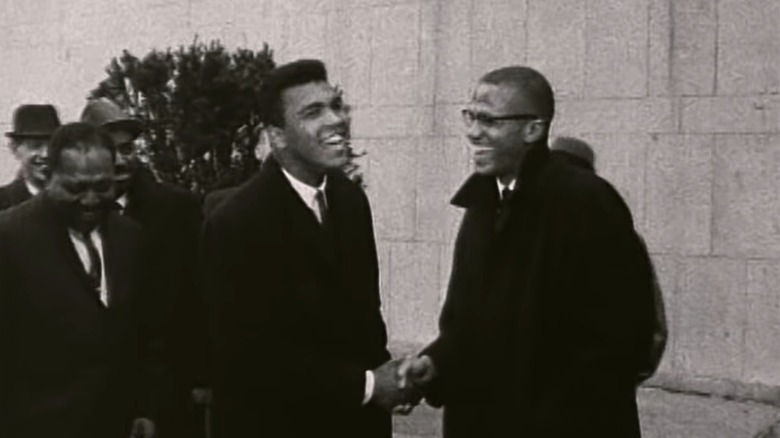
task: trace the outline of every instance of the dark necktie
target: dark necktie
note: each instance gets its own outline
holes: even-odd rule
[[[318,189],[316,194],[315,199],[319,213],[320,223],[325,224],[327,216],[327,204],[324,192]]]
[[[102,277],[102,266],[100,254],[90,236],[90,233],[82,233],[82,239],[85,245],[90,262],[90,266],[87,272],[90,278],[92,286],[95,290],[99,291],[101,287]]]
[[[501,198],[499,204],[499,210],[502,211],[508,206],[512,195],[512,190],[508,187],[504,187],[501,191]]]
[[[504,228],[508,220],[509,212],[509,207],[511,199],[512,194],[512,190],[506,187],[501,190],[501,198],[497,209],[495,226],[495,230],[499,231]]]

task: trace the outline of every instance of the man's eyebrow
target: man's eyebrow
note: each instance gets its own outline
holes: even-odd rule
[[[298,114],[301,114],[309,111],[309,110],[322,108],[326,105],[324,102],[318,101],[309,104],[305,106],[298,111]]]

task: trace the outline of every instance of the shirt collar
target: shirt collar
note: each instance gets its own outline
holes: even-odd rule
[[[88,236],[93,242],[101,242],[102,245],[102,239],[100,227],[97,227],[91,230],[87,233],[83,233],[76,230],[72,228],[68,227],[68,234],[73,238],[81,241]]]
[[[114,201],[121,206],[122,210],[126,208],[128,201],[128,197],[126,192],[119,197]]]
[[[324,191],[327,183],[327,174],[323,179],[322,183],[317,187],[313,187],[298,180],[283,167],[280,166],[283,173],[290,183],[293,188],[304,201],[307,205],[311,205],[315,198],[318,191]]]
[[[32,196],[36,196],[42,190],[32,184],[27,180],[25,178],[24,182],[26,187],[28,191]]]
[[[498,187],[499,194],[499,198],[503,192],[504,189],[507,188],[511,191],[513,191],[515,187],[516,183],[516,178],[512,180],[509,184],[504,184],[498,179],[500,178],[496,178],[496,182]]]

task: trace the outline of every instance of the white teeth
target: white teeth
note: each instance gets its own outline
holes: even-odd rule
[[[493,148],[489,147],[478,145],[471,144],[470,143],[469,148],[472,152],[475,152],[488,151],[492,149]]]
[[[347,139],[343,136],[338,134],[334,134],[324,139],[323,143],[330,145],[338,145],[343,144],[346,140]]]

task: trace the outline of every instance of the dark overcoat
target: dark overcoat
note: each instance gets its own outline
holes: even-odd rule
[[[240,190],[241,186],[236,186],[219,189],[211,192],[204,199],[202,209],[203,215],[207,217],[212,215],[215,211],[223,205],[229,198]]]
[[[208,218],[204,228],[204,266],[217,312],[214,327],[215,351],[215,421],[218,437],[293,437],[336,436],[352,438],[391,437],[390,416],[374,406],[362,406],[365,386],[365,371],[375,368],[389,359],[386,330],[380,311],[377,256],[369,203],[362,189],[339,172],[328,172],[325,192],[328,205],[326,225],[322,226],[292,187],[273,157],[269,157],[257,174]]]
[[[452,203],[466,210],[457,239],[448,294],[441,314],[439,337],[423,352],[431,356],[440,374],[425,394],[431,404],[444,406],[444,437],[573,437],[628,438],[640,436],[635,395],[637,369],[649,343],[652,311],[649,273],[627,207],[614,188],[594,174],[550,157],[548,147],[541,145],[530,149],[518,176],[517,185],[508,205],[500,206],[496,179],[474,174],[456,194]]]
[[[32,195],[29,191],[24,181],[21,177],[18,177],[10,183],[1,187],[0,188],[0,211],[22,203],[32,197]]]
[[[150,410],[155,376],[144,373],[157,367],[145,367],[148,350],[139,324],[144,292],[138,284],[138,226],[128,219],[112,213],[103,227],[103,253],[109,292],[109,307],[103,305],[80,261],[65,226],[57,219],[48,196],[41,195],[28,202],[0,213],[0,382],[0,436],[20,438],[60,437],[67,438],[125,438],[130,434],[132,418],[139,416],[156,417]]]
[[[168,396],[161,400],[160,432],[180,436],[194,436],[202,426],[195,408],[190,400],[192,387],[206,384],[206,366],[207,314],[201,288],[197,284],[198,245],[201,223],[201,206],[197,196],[180,188],[156,181],[151,173],[143,168],[133,176],[128,193],[128,200],[124,214],[142,226],[144,238],[141,247],[143,262],[143,280],[154,295],[154,301],[145,315],[147,327],[152,327],[162,341],[160,362],[164,364],[168,377],[163,388]]]

